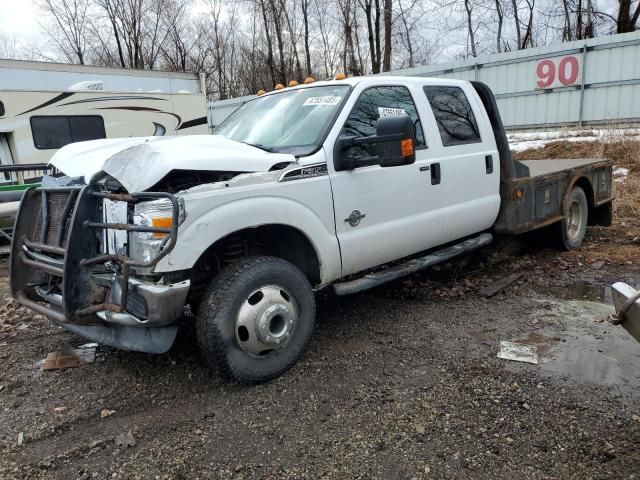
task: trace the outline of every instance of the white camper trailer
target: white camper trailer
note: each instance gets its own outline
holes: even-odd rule
[[[202,87],[202,79],[192,74],[68,65],[40,62],[0,60],[0,165],[42,164],[47,162],[59,148],[70,143],[96,139],[141,136],[193,134],[207,134],[206,100]]]

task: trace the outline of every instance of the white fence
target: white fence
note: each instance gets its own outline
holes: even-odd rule
[[[524,50],[484,56],[466,60],[388,72],[382,75],[402,75],[477,80],[488,84],[496,95],[498,106],[506,128],[514,130],[566,125],[577,126],[601,124],[640,124],[640,31],[631,33],[615,35]],[[215,127],[239,106],[254,96],[208,103],[209,127]]]

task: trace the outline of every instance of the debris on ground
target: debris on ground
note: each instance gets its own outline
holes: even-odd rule
[[[23,432],[19,432],[17,436],[17,444],[18,446],[22,446],[24,442],[24,434]]]
[[[103,409],[100,413],[101,418],[105,418],[110,416],[114,414],[116,412],[115,410]]]
[[[497,356],[502,359],[522,362],[527,363],[538,364],[542,356],[550,350],[559,340],[558,338],[543,335],[535,332],[531,332],[526,337],[517,339],[510,341],[500,341],[500,349]],[[535,319],[531,323],[538,323]]]
[[[521,278],[523,274],[521,271],[500,279],[489,285],[480,289],[479,292],[480,295],[487,298],[491,297],[503,290],[507,287]]]
[[[62,413],[66,411],[67,409],[67,407],[63,406],[59,406],[54,408],[53,407],[53,412],[56,413]]]
[[[89,346],[83,346],[80,348],[64,352],[52,352],[48,354],[44,362],[43,370],[49,370],[71,368],[77,367],[95,362],[96,352],[96,344],[86,344]]]
[[[136,441],[134,436],[131,430],[128,430],[127,432],[117,435],[115,439],[115,445],[122,447],[131,447],[136,445]]]
[[[500,341],[500,348],[497,357],[502,359],[534,364],[538,364],[539,360],[536,346],[521,344],[508,341]]]

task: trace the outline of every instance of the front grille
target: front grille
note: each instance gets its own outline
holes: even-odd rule
[[[50,190],[48,191],[43,191],[38,195],[34,199],[36,215],[31,220],[33,225],[31,230],[30,241],[65,248],[66,248],[73,209],[69,203],[75,200],[75,191],[71,190],[56,192]],[[43,239],[43,227],[45,224],[45,216],[48,217],[46,235]],[[46,215],[43,215],[43,200],[47,201],[47,210]],[[58,244],[59,235],[62,228],[63,232],[60,244]]]

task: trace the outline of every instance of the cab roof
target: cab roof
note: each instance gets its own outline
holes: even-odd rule
[[[302,84],[292,87],[285,87],[281,89],[267,92],[265,95],[273,94],[286,91],[322,86],[347,85],[354,87],[360,84],[364,84],[368,86],[395,84],[400,84],[409,85],[413,84],[422,86],[426,85],[443,86],[459,86],[468,85],[469,82],[464,80],[435,78],[429,77],[407,76],[376,75],[364,76],[350,77],[340,80],[319,80],[309,84]]]

